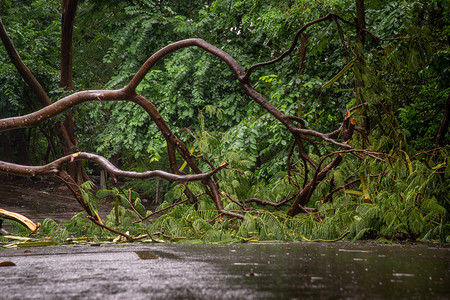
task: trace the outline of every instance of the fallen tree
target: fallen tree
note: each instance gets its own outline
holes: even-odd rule
[[[43,166],[27,166],[0,161],[0,173],[27,176],[56,177],[66,184],[93,222],[114,232],[115,230],[104,225],[98,216],[83,199],[76,179],[64,170],[64,166],[75,161],[86,160],[95,162],[115,180],[119,177],[148,179],[158,177],[166,180],[179,182],[184,184],[184,193],[190,203],[197,203],[197,196],[183,183],[194,181],[201,181],[207,194],[214,203],[219,214],[241,219],[245,216],[239,213],[225,210],[223,204],[217,181],[213,175],[227,167],[226,161],[204,173],[198,166],[198,157],[190,152],[187,146],[176,136],[155,106],[135,90],[154,65],[172,52],[188,47],[198,47],[222,60],[231,70],[246,94],[274,117],[291,133],[293,141],[286,168],[290,176],[295,168],[291,163],[290,159],[295,148],[303,164],[304,184],[291,181],[297,192],[284,201],[282,205],[290,205],[287,214],[291,217],[306,211],[305,206],[319,183],[324,180],[329,172],[341,163],[346,152],[363,159],[362,155],[381,160],[386,155],[352,147],[350,142],[355,131],[363,132],[356,127],[356,119],[351,116],[355,110],[363,108],[366,104],[362,103],[348,110],[343,117],[340,127],[329,133],[323,133],[304,126],[305,122],[302,117],[284,114],[254,88],[251,82],[251,75],[255,69],[279,62],[285,57],[292,53],[305,30],[317,23],[329,21],[334,22],[341,33],[341,21],[361,31],[371,34],[377,41],[382,39],[356,24],[347,21],[335,14],[329,14],[306,24],[296,34],[290,48],[275,59],[253,65],[245,71],[237,61],[226,52],[201,39],[187,39],[170,44],[153,54],[142,66],[126,86],[117,90],[91,90],[76,92],[53,103],[48,103],[44,108],[29,114],[0,120],[0,132],[10,130],[38,125],[85,102],[127,101],[136,103],[146,111],[166,140],[168,159],[172,173],[157,170],[139,173],[126,171],[117,168],[105,158],[91,153],[79,152],[67,155]],[[48,97],[33,75],[21,61],[0,20],[0,35],[13,63],[39,98]],[[177,153],[183,158],[194,174],[181,175],[176,157]],[[320,160],[313,159],[306,149],[306,144],[311,144]],[[258,199],[253,199],[246,202],[257,202],[278,207],[279,203],[272,203]],[[341,34],[342,41],[350,62],[355,60],[347,49],[347,43]],[[326,144],[334,148],[325,152],[317,148]],[[350,67],[348,67],[330,82],[337,81]],[[119,233],[128,238],[133,238],[123,233]]]

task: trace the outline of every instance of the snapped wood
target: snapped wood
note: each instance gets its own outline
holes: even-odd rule
[[[26,217],[20,214],[12,212],[2,209],[0,209],[0,218],[3,218],[12,220],[18,222],[29,229],[30,231],[34,232],[38,229],[40,224],[37,225],[32,221]]]

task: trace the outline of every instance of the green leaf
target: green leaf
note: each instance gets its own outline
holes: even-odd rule
[[[361,196],[364,194],[360,191],[354,190],[350,190],[346,189],[345,188],[344,193],[349,194],[351,194]]]
[[[356,57],[350,61],[341,71],[337,74],[328,82],[322,86],[322,88],[326,88],[333,84],[335,82],[341,77],[352,67],[356,60]]]
[[[23,241],[27,241],[32,240],[32,238],[26,237],[16,236],[8,235],[4,235],[0,237],[3,237],[1,238],[16,240]]]
[[[146,215],[146,209],[142,204],[140,199],[138,198],[137,198],[134,203],[134,205],[136,209],[139,213],[140,215],[145,217]]]
[[[405,154],[405,158],[408,165],[409,172],[410,176],[413,172],[412,164],[411,163],[410,159],[408,155],[405,151],[401,151]]]
[[[28,242],[18,243],[17,246],[20,247],[33,247],[50,246],[59,244],[55,241],[51,240],[49,241],[36,241]]]
[[[367,186],[365,182],[364,176],[362,173],[360,179],[363,192],[364,196],[364,201],[370,203],[371,201],[370,202],[370,197],[369,192]]]
[[[116,194],[115,193],[115,192],[111,190],[98,190],[96,194],[96,197],[99,198],[103,198],[108,196]]]

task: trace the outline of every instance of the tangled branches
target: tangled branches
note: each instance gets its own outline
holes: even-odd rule
[[[0,21],[0,36],[13,63],[45,107],[27,115],[8,118],[0,120],[0,131],[35,126],[53,117],[63,113],[85,102],[92,101],[127,101],[136,103],[146,111],[166,140],[168,159],[172,173],[157,170],[139,173],[120,170],[106,159],[96,154],[81,152],[63,157],[43,166],[28,166],[9,163],[0,161],[0,172],[22,176],[55,176],[66,184],[94,223],[103,226],[100,219],[89,208],[82,198],[77,184],[63,169],[64,165],[75,160],[87,160],[95,162],[113,177],[142,178],[151,178],[158,177],[166,180],[180,182],[201,181],[207,194],[214,203],[219,213],[242,219],[244,215],[224,210],[217,182],[212,176],[228,165],[224,163],[207,173],[201,171],[195,157],[187,147],[172,131],[155,106],[143,96],[136,92],[136,88],[155,64],[171,53],[187,47],[198,47],[220,59],[228,65],[245,93],[281,123],[292,135],[294,141],[289,158],[296,147],[299,155],[304,164],[304,182],[302,186],[296,186],[297,193],[282,204],[291,202],[288,215],[293,216],[303,211],[303,207],[309,200],[317,185],[326,177],[327,173],[338,165],[342,161],[344,153],[362,153],[377,157],[367,151],[353,148],[349,143],[356,128],[356,122],[349,110],[343,117],[341,127],[330,133],[322,133],[312,129],[304,128],[305,121],[301,117],[286,115],[280,111],[255,89],[250,80],[252,72],[257,68],[278,62],[293,51],[301,34],[309,27],[320,22],[331,21],[336,23],[341,33],[340,21],[358,28],[356,24],[349,22],[334,14],[330,14],[305,24],[296,34],[290,48],[277,58],[270,61],[255,64],[245,71],[237,61],[227,53],[201,39],[188,39],[173,43],[159,50],[148,59],[124,88],[116,90],[89,90],[78,92],[63,98],[56,102],[50,104],[48,96],[32,74],[22,62]],[[305,142],[317,148],[317,144],[327,143],[342,150],[323,155],[322,161],[315,161],[306,151]],[[179,175],[180,171],[176,158],[176,153],[180,154],[194,174],[188,175]],[[191,203],[196,203],[196,197],[185,184],[184,193]],[[323,166],[325,158],[332,157],[331,161]],[[287,166],[288,174],[292,168],[288,158]],[[307,175],[312,168],[313,177]],[[347,49],[342,33],[343,46]],[[339,142],[334,136],[341,137]],[[361,29],[372,35],[370,31]],[[270,206],[270,201],[264,203]]]

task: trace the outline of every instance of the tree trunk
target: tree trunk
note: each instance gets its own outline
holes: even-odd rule
[[[78,0],[63,0],[62,5],[62,20],[61,43],[61,76],[60,85],[67,90],[73,90],[72,69],[72,47],[73,27],[77,8]],[[6,49],[11,60],[21,75],[36,95],[43,106],[51,105],[51,101],[47,94],[30,70],[26,66],[21,59],[7,33],[0,18],[0,37]],[[65,115],[65,121],[55,125],[55,130],[61,143],[63,155],[70,155],[77,151],[76,147],[78,143],[74,130],[74,125],[72,113],[70,112]],[[68,165],[68,172],[78,184],[89,179],[81,162],[77,161]]]
[[[12,149],[11,144],[10,133],[9,131],[5,131],[5,132],[0,133],[0,145],[3,151],[2,155],[0,158],[1,160],[9,162],[14,162],[14,158]]]
[[[448,96],[446,100],[445,110],[444,113],[443,118],[436,137],[436,147],[444,147],[446,144],[446,133],[448,132],[449,122],[450,102],[450,96]]]
[[[309,36],[309,35],[305,33],[301,35],[300,42],[300,49],[299,54],[300,58],[299,65],[299,74],[303,74],[304,71],[306,67],[306,53],[307,49],[306,47]]]
[[[61,71],[60,86],[68,90],[73,90],[72,63],[72,59],[73,55],[72,51],[73,29],[77,8],[78,0],[63,0],[62,6],[61,43]]]
[[[357,28],[357,35],[356,37],[358,42],[360,42],[364,47],[365,41],[365,31],[361,29],[366,27],[365,16],[365,7],[364,0],[356,0],[356,20],[355,20],[358,27]]]
[[[61,45],[61,71],[60,86],[67,90],[73,90],[72,57],[73,59],[73,29],[77,8],[78,0],[63,0],[62,4]],[[69,111],[65,115],[65,121],[56,125],[56,131],[62,145],[63,155],[69,155],[78,151],[77,147],[78,141],[74,129],[73,113]],[[69,164],[67,167],[69,175],[75,180],[77,184],[81,184],[84,181],[89,179],[81,162],[80,161],[76,161]]]
[[[107,177],[107,171],[106,171],[102,169],[100,172],[100,189],[106,190],[107,188],[107,183],[106,185]]]
[[[22,130],[17,137],[16,145],[18,145],[18,155],[20,164],[27,165],[32,165],[31,160],[29,154],[28,146],[28,142],[26,138],[25,134]]]
[[[156,205],[160,205],[158,204],[162,203],[163,185],[163,181],[160,179],[158,179],[156,184],[156,188],[154,204]]]
[[[356,54],[357,58],[355,66],[355,84],[354,91],[357,103],[357,104],[361,104],[365,103],[363,93],[364,83],[362,79],[363,68],[362,67],[364,64],[364,53],[365,35],[365,31],[363,30],[366,26],[365,15],[365,7],[364,0],[356,0],[356,15],[355,22],[357,26],[356,31],[356,39],[357,49]],[[370,125],[369,118],[367,113],[367,109],[363,109],[362,112],[364,119],[364,128],[367,135],[370,131]]]

